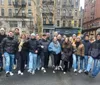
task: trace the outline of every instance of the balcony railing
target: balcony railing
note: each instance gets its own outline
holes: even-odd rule
[[[61,19],[73,19],[73,16],[67,16],[63,15],[62,14]]]
[[[19,2],[13,1],[13,6],[16,7],[26,7],[27,3],[25,1]]]
[[[53,13],[51,12],[48,13],[46,12],[41,14],[44,15],[42,16],[49,15],[53,16]]]
[[[54,1],[52,0],[48,0],[50,1],[43,0],[42,3],[42,4],[53,5],[54,5]]]
[[[18,18],[26,18],[27,17],[25,13],[21,13],[17,14],[18,13],[13,13],[13,17]]]

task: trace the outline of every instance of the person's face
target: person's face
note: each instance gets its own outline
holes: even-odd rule
[[[35,37],[36,36],[31,36],[31,39],[34,39]]]
[[[85,40],[89,40],[89,37],[87,36],[86,35]]]
[[[17,29],[16,28],[15,33],[19,33],[19,30]]]
[[[13,32],[9,32],[9,35],[8,33],[9,37],[13,37],[14,35],[14,33]]]
[[[66,38],[65,40],[66,44],[68,42],[68,38]]]
[[[80,38],[76,38],[76,41],[79,42],[80,42]]]
[[[1,35],[4,35],[5,33],[2,29],[0,32]]]
[[[73,36],[73,39],[76,39],[76,36]]]
[[[55,36],[53,40],[55,43],[57,40],[57,38]]]
[[[43,36],[42,38],[46,40],[47,38],[47,36]]]
[[[97,35],[97,40],[100,40],[100,35]]]
[[[36,39],[39,40],[41,38],[38,36],[36,36]]]
[[[22,35],[22,39],[26,39],[26,36],[24,35]]]
[[[57,39],[61,39],[61,35],[59,35],[58,34]]]

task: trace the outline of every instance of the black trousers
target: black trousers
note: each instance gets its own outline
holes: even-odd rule
[[[0,67],[3,68],[3,58],[1,52],[0,55]]]
[[[41,52],[40,56],[41,60],[41,66],[45,68],[48,68],[49,59],[49,55],[48,52]]]
[[[59,66],[60,64],[61,56],[60,52],[59,54],[54,54],[54,62],[55,66]]]
[[[27,52],[23,51],[19,52],[18,51],[17,57],[18,55],[17,66],[18,70],[21,70],[21,72],[24,72],[24,68],[26,63],[27,56]]]

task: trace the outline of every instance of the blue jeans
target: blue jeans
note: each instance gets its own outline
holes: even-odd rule
[[[79,59],[77,58],[79,57],[74,54],[73,55],[73,67],[74,69],[78,69],[78,61]]]
[[[40,68],[41,66],[41,60],[39,54],[37,57],[37,68]]]
[[[29,70],[31,71],[35,71],[37,67],[37,54],[35,54],[31,52],[29,54]]]
[[[98,60],[99,59],[94,59],[94,64],[92,72],[92,76],[95,76],[93,77],[97,76],[100,71],[100,59]]]
[[[84,70],[88,69],[87,68],[88,62],[88,56],[85,55],[84,58]]]
[[[83,68],[84,64],[83,66],[84,57],[80,57],[79,55],[80,65],[80,70],[83,70]]]
[[[88,62],[86,70],[87,71],[89,72],[91,70],[94,59],[90,56],[88,60]]]
[[[6,52],[4,53],[5,61],[5,71],[7,72],[11,72],[12,70],[13,64],[14,66],[14,61],[15,55],[14,54],[10,54]]]

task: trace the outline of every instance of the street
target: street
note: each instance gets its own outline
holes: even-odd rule
[[[55,73],[54,75],[50,69],[46,71],[48,72],[46,73],[45,74],[40,71],[37,71],[35,75],[32,75],[26,72],[25,72],[24,76],[17,75],[17,72],[13,72],[16,74],[14,76],[10,77],[5,77],[4,73],[0,74],[0,85],[100,85],[100,75],[99,75],[95,78],[94,79],[89,77],[84,74],[80,74],[76,75],[72,72],[70,74],[69,72],[65,75],[61,72],[59,72]]]

